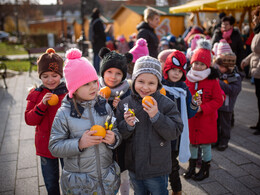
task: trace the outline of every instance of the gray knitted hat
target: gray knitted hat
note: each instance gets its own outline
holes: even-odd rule
[[[141,74],[145,73],[149,73],[153,74],[157,77],[159,82],[158,83],[158,88],[159,90],[162,86],[161,82],[162,78],[162,74],[161,65],[159,61],[157,59],[150,56],[142,56],[144,57],[140,57],[135,63],[132,76],[133,86],[134,86],[135,81],[137,77]],[[133,88],[134,90],[134,87]]]

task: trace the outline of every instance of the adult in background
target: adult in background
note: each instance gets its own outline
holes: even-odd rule
[[[221,27],[215,30],[213,34],[212,40],[212,47],[216,42],[220,42],[221,39],[225,39],[229,44],[233,52],[236,54],[237,58],[236,64],[239,69],[240,70],[241,70],[240,65],[242,60],[245,56],[245,52],[243,46],[243,42],[239,30],[233,26],[235,22],[235,18],[232,16],[226,16],[222,18],[221,23]]]
[[[144,10],[144,21],[139,24],[138,23],[137,30],[138,30],[137,39],[142,38],[143,38],[147,41],[149,53],[149,55],[155,58],[157,58],[158,52],[159,40],[156,34],[155,33],[155,28],[159,25],[160,21],[160,16],[158,12],[154,9],[152,8],[148,8]]]
[[[98,54],[101,48],[106,46],[106,36],[104,27],[103,23],[100,18],[100,12],[98,8],[94,8],[91,15],[91,21],[89,29],[89,39],[91,42],[94,55],[93,58],[93,63],[96,70],[99,75],[100,65],[100,58]]]
[[[244,59],[241,63],[241,68],[244,69],[244,67],[250,65],[250,72],[252,77],[254,77],[254,81],[258,103],[258,114],[259,112],[258,121],[256,125],[257,126],[253,126],[249,127],[252,129],[256,129],[257,130],[253,133],[256,135],[260,135],[260,6],[259,6],[252,12],[253,18],[253,22],[255,26],[254,29],[254,33],[255,35],[251,43],[251,47],[252,53]]]

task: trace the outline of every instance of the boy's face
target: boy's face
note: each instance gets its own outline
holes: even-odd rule
[[[154,75],[150,73],[145,73],[141,74],[136,78],[134,87],[135,87],[136,92],[143,98],[143,97],[148,96],[156,92],[158,87],[158,78]]]
[[[123,75],[122,71],[120,69],[114,68],[111,68],[107,69],[104,73],[104,81],[107,86],[111,88],[113,88],[120,84],[121,80],[122,82]]]
[[[193,70],[200,71],[202,71],[208,68],[207,67],[204,63],[198,61],[194,61],[196,62],[193,62],[192,66]]]
[[[228,69],[226,67],[218,65],[218,68],[221,73],[224,73],[228,71]]]
[[[87,83],[84,85],[83,85],[80,87],[75,91],[75,96],[76,94],[77,99],[82,100],[93,100],[96,96],[98,92],[99,87],[98,86],[98,82],[99,81],[95,80],[94,81]]]
[[[171,82],[177,82],[182,78],[183,74],[183,73],[180,69],[176,68],[172,68],[174,69],[170,69],[168,72],[168,77]]]
[[[40,78],[42,81],[44,86],[51,90],[55,89],[60,83],[61,76],[58,73],[49,71],[47,72],[42,73]]]

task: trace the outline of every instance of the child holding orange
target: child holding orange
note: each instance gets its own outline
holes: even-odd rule
[[[46,52],[39,57],[37,61],[39,78],[41,79],[42,83],[39,87],[33,88],[29,93],[27,99],[27,106],[25,112],[25,121],[27,125],[36,126],[35,138],[36,154],[40,156],[42,173],[47,190],[48,194],[60,194],[59,185],[59,160],[50,153],[48,146],[51,129],[52,124],[56,113],[58,109],[61,105],[61,101],[67,93],[67,89],[65,83],[60,81],[63,76],[63,59],[57,54],[56,54],[54,49],[49,48]],[[61,163],[63,167],[63,162],[61,158]]]
[[[120,184],[120,169],[116,162],[112,159],[112,149],[116,148],[120,143],[121,137],[112,118],[112,120],[109,126],[111,130],[107,130],[105,134],[94,135],[100,130],[104,130],[104,125],[108,116],[113,117],[113,112],[111,108],[104,98],[97,95],[99,88],[98,77],[95,68],[87,59],[83,57],[80,50],[74,48],[67,51],[64,72],[67,86],[69,93],[63,100],[62,104],[55,117],[52,128],[49,144],[49,149],[54,156],[64,158],[64,166],[61,177],[61,187],[63,194],[116,194]]]
[[[171,187],[174,194],[181,194],[182,188],[181,181],[179,175],[179,168],[180,170],[179,162],[177,158],[179,156],[180,162],[184,163],[188,161],[190,157],[189,143],[189,132],[188,119],[195,115],[201,103],[201,99],[200,94],[196,99],[194,96],[192,97],[190,92],[184,81],[186,80],[186,75],[187,61],[185,56],[181,51],[175,50],[169,54],[165,61],[163,72],[163,78],[162,82],[163,86],[166,91],[166,96],[173,100],[177,102],[177,107],[181,114],[181,116],[184,126],[181,136],[171,142],[172,151],[171,155],[172,159],[172,171],[170,175],[169,175]]]
[[[126,142],[125,164],[129,172],[130,180],[137,195],[150,193],[159,194],[168,194],[167,185],[168,187],[168,175],[171,171],[171,140],[176,139],[182,131],[183,124],[175,103],[167,97],[159,93],[162,86],[161,81],[162,78],[160,62],[155,58],[148,56],[143,56],[136,61],[133,72],[132,79],[132,94],[119,102],[116,115],[117,116],[118,126],[119,130]],[[142,99],[147,96],[153,96],[150,98],[153,103],[146,101],[142,104]]]
[[[196,180],[202,180],[209,177],[210,162],[212,158],[211,151],[211,143],[215,143],[217,140],[217,110],[222,106],[223,102],[222,90],[217,79],[218,78],[218,74],[217,70],[211,67],[212,58],[211,49],[211,45],[209,41],[205,40],[199,40],[197,43],[197,48],[195,49],[190,61],[191,65],[191,69],[187,74],[187,78],[186,83],[192,95],[196,95],[199,91],[202,92],[201,97],[202,103],[199,107],[198,111],[194,117],[189,119],[189,129],[190,147],[191,157],[189,161],[189,166],[188,171],[184,175],[185,178],[188,179],[192,177]],[[202,148],[202,165],[200,170],[196,175],[195,172],[196,161],[198,157],[198,147]]]

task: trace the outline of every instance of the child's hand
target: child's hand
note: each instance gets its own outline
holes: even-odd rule
[[[154,105],[147,101],[146,100],[146,104],[141,104],[143,105],[143,109],[147,112],[150,118],[152,118],[157,114],[158,110],[158,105],[156,100],[152,97],[151,98],[153,101]]]
[[[51,99],[52,93],[46,93],[43,98],[42,100],[43,104],[48,105],[47,101]]]
[[[202,110],[200,106],[199,107],[197,112],[202,112]]]
[[[105,94],[99,91],[98,94],[99,95],[103,97],[103,98],[108,100],[105,95]]]
[[[135,116],[133,116],[133,114],[129,111],[128,111],[124,113],[124,118],[127,124],[131,126],[134,126],[135,124]]]
[[[113,101],[113,107],[116,108],[117,108],[117,106],[121,99],[119,97],[115,97],[115,99]]]
[[[92,131],[86,130],[83,134],[79,141],[79,147],[81,150],[88,147],[99,144],[102,142],[102,137],[100,136],[93,136],[91,135],[95,133],[98,131]]]
[[[106,131],[106,135],[105,138],[101,141],[107,144],[111,145],[115,143],[115,135],[113,131],[109,130]]]
[[[193,104],[198,105],[196,106],[200,106],[202,103],[201,96],[199,93],[198,95],[195,99],[195,95],[192,96],[192,100]]]

